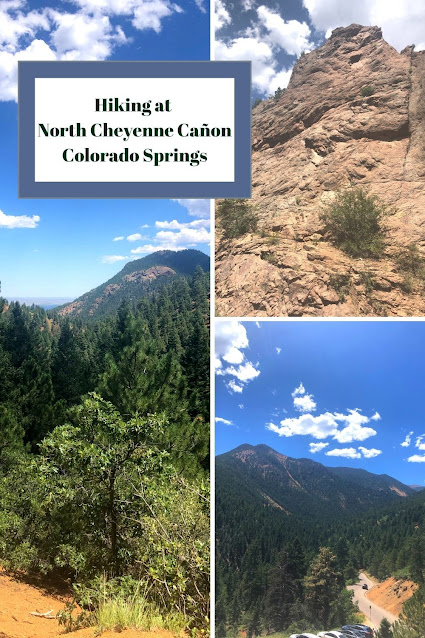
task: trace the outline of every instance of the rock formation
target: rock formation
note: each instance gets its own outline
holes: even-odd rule
[[[257,232],[229,240],[223,239],[217,227],[216,278],[216,309],[221,316],[348,316],[375,315],[401,316],[425,314],[424,283],[403,273],[397,261],[401,250],[413,243],[425,257],[425,52],[415,52],[413,45],[399,53],[384,40],[380,28],[354,25],[336,29],[321,47],[301,57],[295,66],[287,89],[277,98],[268,99],[253,109],[253,200],[259,219]],[[387,222],[386,250],[382,259],[352,259],[334,245],[324,231],[320,213],[337,191],[353,183],[364,187],[394,210]]]

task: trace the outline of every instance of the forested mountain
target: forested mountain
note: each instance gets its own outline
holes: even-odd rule
[[[209,437],[209,274],[183,260],[181,270],[139,299],[123,301],[116,312],[87,321],[87,316],[50,315],[38,306],[26,307],[0,298],[0,566],[55,576],[75,582],[77,599],[90,610],[115,600],[137,600],[136,592],[146,592],[150,613],[169,614],[179,626],[204,627],[208,613],[209,533],[208,463]]]
[[[105,283],[86,293],[71,303],[56,308],[55,312],[62,316],[76,316],[85,318],[105,316],[116,312],[123,301],[134,302],[145,296],[150,294],[168,282],[169,279],[178,275],[191,277],[199,266],[205,272],[209,271],[209,257],[200,251],[191,249],[178,251],[165,250],[156,252],[143,258],[134,260],[125,265],[123,269]]]
[[[282,455],[266,445],[243,445],[216,458],[217,482],[232,483],[240,487],[242,500],[249,499],[270,506],[278,508],[289,516],[294,514],[298,518],[347,514],[364,511],[375,505],[380,505],[414,492],[411,488],[386,475],[377,476],[361,469],[343,468],[329,468],[308,458],[295,459]]]
[[[233,635],[238,628],[245,628],[249,635],[257,635],[261,628],[269,632],[286,630],[290,633],[311,628],[324,629],[327,621],[336,626],[356,617],[344,589],[346,581],[357,577],[359,569],[366,569],[381,580],[392,575],[416,580],[421,585],[425,580],[425,492],[419,493],[386,475],[375,475],[366,471],[349,468],[329,468],[308,459],[291,459],[264,445],[243,445],[216,458],[216,527],[217,623],[219,636]],[[330,604],[326,621],[310,594],[312,579],[324,583],[329,576],[327,591],[335,590],[326,604]]]

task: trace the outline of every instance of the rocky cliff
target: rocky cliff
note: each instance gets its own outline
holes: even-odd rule
[[[301,57],[295,65],[289,85],[280,97],[266,100],[253,110],[253,200],[259,219],[257,232],[225,241],[217,230],[216,276],[217,308],[220,315],[245,316],[345,316],[376,315],[400,316],[425,314],[424,281],[401,271],[398,257],[403,248],[413,244],[425,257],[425,52],[415,52],[413,45],[399,53],[384,41],[379,27],[352,26],[335,30],[323,46]],[[385,254],[381,259],[353,259],[336,247],[324,231],[320,213],[336,192],[351,184],[363,186],[394,210],[388,219]]]

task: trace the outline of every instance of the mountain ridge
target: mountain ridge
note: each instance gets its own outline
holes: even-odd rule
[[[240,494],[240,498],[246,498],[251,502],[274,504],[285,511],[302,518],[306,516],[319,515],[334,516],[365,511],[371,507],[383,505],[399,498],[405,498],[415,493],[414,489],[385,474],[377,475],[361,468],[331,467],[307,458],[293,458],[285,455],[264,444],[255,445],[243,444],[236,448],[216,457],[216,479],[220,489],[226,490],[226,485],[243,485],[245,492]]]
[[[179,251],[164,250],[155,252],[142,258],[130,261],[117,273],[104,283],[85,293],[70,303],[65,304],[54,309],[54,313],[63,316],[93,318],[114,313],[119,307],[123,301],[134,302],[176,277],[189,277],[194,275],[197,267],[201,267],[205,271],[209,271],[210,265],[210,259],[205,253],[191,248]]]

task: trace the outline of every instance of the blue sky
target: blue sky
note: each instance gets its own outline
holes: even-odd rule
[[[216,323],[217,374],[216,379],[216,453],[220,454],[244,443],[256,444],[264,443],[284,454],[295,458],[306,457],[330,466],[360,467],[375,473],[387,473],[407,484],[425,484],[425,422],[423,404],[425,348],[425,322],[391,321],[332,321],[241,322],[220,319]]]
[[[230,0],[215,0],[215,31],[216,35],[215,60],[252,60],[254,97],[266,97],[279,87],[284,88],[288,83],[293,65],[302,52],[308,52],[322,44],[334,28],[356,23],[364,25],[376,25],[382,28],[384,38],[399,51],[408,45],[415,44],[417,50],[425,49],[425,5],[423,0],[333,0],[241,0],[237,2]]]
[[[79,200],[17,199],[17,128],[16,71],[18,59],[71,60],[204,60],[209,59],[209,0],[76,0],[72,2],[49,2],[13,0],[0,0],[0,279],[2,283],[2,295],[9,298],[24,297],[76,297],[110,278],[130,259],[143,256],[158,249],[179,249],[194,247],[209,253],[209,203],[202,200]]]

